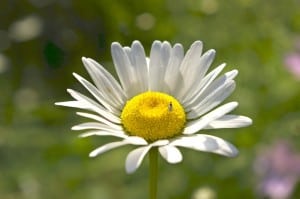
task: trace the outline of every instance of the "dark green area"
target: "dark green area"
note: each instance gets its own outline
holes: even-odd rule
[[[300,0],[271,1],[251,0],[181,0],[177,1],[167,0],[136,1],[126,0],[88,0],[84,1],[66,0],[5,0],[1,2],[0,23],[0,76],[0,199],[66,199],[111,199],[122,198],[135,199],[148,198],[148,161],[146,160],[138,171],[130,176],[124,171],[125,157],[132,147],[125,147],[111,151],[93,159],[88,157],[88,153],[93,149],[112,140],[108,138],[97,137],[82,139],[77,138],[77,132],[71,132],[70,127],[81,122],[81,118],[75,116],[75,110],[53,106],[55,102],[71,99],[65,90],[69,88],[85,91],[72,76],[73,71],[89,79],[80,60],[82,56],[93,58],[105,66],[109,71],[114,72],[110,54],[110,43],[116,40],[123,45],[130,45],[133,40],[141,40],[148,54],[153,40],[167,40],[173,43],[182,43],[186,50],[194,40],[203,40],[205,50],[212,48],[216,49],[217,55],[212,68],[226,61],[227,66],[224,70],[238,69],[237,87],[234,93],[227,101],[239,101],[239,108],[233,112],[251,117],[254,122],[250,128],[208,131],[229,141],[239,148],[240,154],[237,158],[229,159],[215,155],[187,150],[183,150],[185,160],[177,165],[169,165],[160,158],[159,198],[170,199],[190,199],[194,191],[202,187],[211,187],[220,199],[237,198],[249,199],[256,198],[256,187],[258,183],[253,170],[253,163],[261,148],[269,145],[277,140],[290,140],[300,152],[300,90],[299,81],[284,67],[284,59],[287,54],[294,51],[295,43],[300,37]],[[14,24],[28,17],[37,21],[40,29],[35,36],[23,38],[13,31]],[[292,198],[300,198],[300,189],[298,185]]]

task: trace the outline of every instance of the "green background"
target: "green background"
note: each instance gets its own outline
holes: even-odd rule
[[[184,161],[176,165],[170,165],[160,158],[159,198],[178,199],[190,199],[198,188],[209,187],[220,198],[259,198],[256,192],[258,181],[253,169],[254,161],[264,148],[279,140],[288,140],[300,151],[300,92],[299,81],[284,67],[284,57],[295,50],[295,43],[300,35],[300,0],[272,0],[268,1],[254,0],[181,0],[177,1],[167,0],[136,1],[126,0],[3,0],[0,6],[0,53],[2,61],[0,78],[0,199],[47,199],[60,198],[85,199],[148,198],[148,160],[144,161],[141,167],[136,173],[129,175],[125,174],[124,165],[126,154],[134,148],[130,146],[114,150],[92,159],[88,157],[88,153],[95,148],[112,140],[108,138],[94,137],[79,140],[77,132],[71,132],[70,127],[84,120],[75,115],[75,110],[54,106],[54,102],[72,99],[66,92],[67,87],[85,92],[70,73],[75,72],[89,79],[80,60],[82,56],[93,58],[105,66],[109,71],[114,72],[110,51],[110,42],[117,41],[124,45],[130,45],[133,40],[140,40],[148,53],[153,40],[168,40],[173,44],[182,43],[186,50],[194,40],[203,40],[205,50],[215,48],[217,53],[212,69],[225,61],[227,65],[224,72],[235,68],[240,71],[236,79],[237,87],[234,93],[226,101],[238,101],[240,105],[233,113],[250,116],[253,120],[253,126],[241,129],[207,131],[207,133],[217,135],[231,142],[241,151],[237,158],[229,159],[216,155],[183,149]],[[40,28],[33,37],[21,40],[12,29],[16,23],[28,17],[36,20]],[[299,184],[294,191],[292,198],[300,198],[300,189]]]

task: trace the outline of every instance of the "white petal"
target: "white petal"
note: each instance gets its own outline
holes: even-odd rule
[[[164,85],[163,81],[162,81],[165,74],[165,70],[166,68],[162,66],[162,43],[159,41],[154,41],[152,45],[150,53],[149,72],[149,90],[156,91],[163,91],[164,89]]]
[[[199,59],[201,55],[202,51],[203,45],[201,41],[195,41],[190,47],[188,51],[186,53],[184,57],[180,67],[180,71],[184,79],[181,86],[182,86],[182,89],[180,89],[181,92],[179,93],[177,97],[180,99],[183,99],[183,97],[186,93],[191,84],[188,74],[192,72],[190,66],[195,64]]]
[[[132,173],[136,171],[138,169],[142,162],[146,154],[147,154],[151,147],[151,145],[146,145],[148,146],[141,147],[134,150],[130,152],[127,156],[125,166],[127,174],[128,173]]]
[[[188,51],[187,51],[185,56],[182,62],[180,69],[181,70],[183,74],[187,74],[190,66],[191,65],[197,61],[201,55],[203,47],[203,43],[200,41],[195,41],[190,47]]]
[[[121,146],[129,144],[126,140],[122,140],[124,141],[113,142],[106,144],[92,151],[89,155],[90,157],[94,157],[105,152],[118,147],[122,147]]]
[[[135,136],[130,136],[125,139],[131,144],[134,145],[146,145],[148,144],[146,140],[141,137]]]
[[[234,91],[235,87],[235,82],[232,80],[231,80],[210,93],[210,94],[203,99],[202,100],[199,104],[194,104],[195,106],[190,108],[190,109],[187,108],[188,113],[187,116],[188,119],[193,119],[197,118],[216,107],[217,106],[221,103]]]
[[[198,85],[197,83],[193,89],[192,90],[194,91],[190,91],[186,96],[183,100],[182,98],[182,103],[183,105],[187,105],[192,103],[192,100],[197,99],[214,80],[220,73],[224,68],[226,65],[227,64],[223,63],[213,70],[202,79]]]
[[[68,101],[64,102],[56,102],[55,105],[62,106],[77,108],[84,109],[89,109],[90,105],[89,107],[86,103],[83,103],[79,101]]]
[[[133,66],[136,72],[137,78],[141,88],[141,91],[144,92],[148,90],[148,69],[146,61],[146,58],[143,46],[141,44],[139,41],[134,41],[132,44],[131,52],[132,56],[132,58],[134,62]]]
[[[75,73],[73,73],[74,77],[92,94],[105,108],[109,110],[115,114],[119,114],[120,112],[121,111],[117,109],[120,107],[114,105],[112,107],[110,102],[105,100],[105,96],[93,85],[85,79],[79,75]]]
[[[238,103],[236,102],[232,102],[225,104],[217,108],[200,118],[191,122],[187,123],[187,127],[184,129],[183,134],[193,134],[199,131],[205,127],[211,122],[217,119],[218,119],[226,114],[231,111],[238,106]]]
[[[224,116],[220,118],[209,123],[205,128],[206,129],[210,129],[227,128],[239,128],[248,126],[252,124],[252,120],[249,118],[244,116],[236,115],[224,115]]]
[[[159,151],[163,158],[169,163],[173,164],[178,163],[182,161],[182,155],[180,151],[174,146],[167,145],[165,146],[159,147]]]
[[[115,123],[121,123],[120,120],[120,118],[114,115],[110,112],[104,108],[104,107],[88,97],[78,92],[71,89],[66,90],[68,91],[73,98],[81,102],[82,103],[86,104],[89,108],[89,110],[96,112],[100,115],[109,120]]]
[[[120,128],[115,128],[112,126],[111,126],[97,122],[87,122],[85,123],[81,123],[83,124],[76,125],[71,128],[73,130],[82,130],[97,129],[101,130],[116,131],[114,130],[122,131],[122,130],[121,126]]]
[[[234,77],[238,74],[238,72],[237,70],[233,70],[226,73],[214,81],[210,82],[207,82],[207,84],[201,88],[197,94],[192,97],[194,98],[190,99],[187,103],[184,103],[184,106],[188,108],[194,107],[196,105],[202,102],[204,98],[205,98],[210,95],[212,94],[210,93],[216,92],[216,90],[220,89],[230,82],[232,82]],[[204,79],[206,79],[205,77]]]
[[[121,136],[117,136],[117,134],[113,135],[116,137],[123,137],[124,139],[124,140],[116,142],[112,142],[104,145],[92,151],[89,155],[90,157],[94,157],[107,151],[121,146],[130,144],[135,145],[147,145],[147,142],[142,138],[133,136],[129,137],[127,135]],[[99,132],[100,133],[106,134],[105,133],[105,132]],[[97,133],[96,131],[93,133]],[[109,133],[106,132],[108,135]]]
[[[75,113],[80,116],[92,119],[104,124],[105,124],[115,129],[122,130],[122,127],[121,126],[111,122],[104,118],[97,115],[92,114],[88,113],[80,112]]]
[[[230,157],[234,157],[238,154],[238,150],[233,145],[226,141],[220,138],[214,136],[202,134],[195,134],[197,135],[188,136],[184,136],[177,139],[170,143],[170,145],[189,148],[200,151],[209,152],[210,152]]]
[[[185,70],[187,71],[183,74],[185,85],[183,98],[187,98],[185,97],[189,95],[189,93],[193,93],[199,83],[202,79],[205,74],[213,61],[215,54],[215,50],[212,49],[208,51],[203,55],[197,59],[194,60],[194,63],[190,63],[189,70]]]
[[[162,67],[166,68],[169,62],[171,53],[171,46],[169,42],[165,41],[162,43],[161,52],[161,61]]]
[[[83,138],[91,136],[111,136],[121,138],[126,138],[129,136],[124,133],[119,131],[104,131],[98,130],[96,131],[90,131],[80,134],[79,137]]]
[[[177,97],[179,89],[177,88],[180,88],[183,80],[182,74],[180,72],[179,68],[184,56],[184,52],[183,48],[181,44],[177,44],[172,48],[169,62],[166,68],[165,77],[165,79],[164,79],[168,87],[168,90],[170,90],[170,94]]]
[[[111,46],[111,50],[112,56],[116,71],[120,80],[122,86],[126,94],[127,98],[130,98],[141,92],[135,71],[131,64],[130,60],[125,51],[119,43],[115,42],[113,42]]]
[[[159,146],[163,146],[169,144],[170,141],[166,139],[162,140],[159,140],[152,143],[150,145],[154,147],[155,145],[155,147]]]
[[[119,107],[123,105],[126,100],[125,94],[119,84],[116,80],[108,71],[104,69],[104,67],[92,59],[83,57],[82,61],[89,74],[93,80],[93,81],[97,87],[105,97],[106,101],[111,101],[111,105],[119,106]]]

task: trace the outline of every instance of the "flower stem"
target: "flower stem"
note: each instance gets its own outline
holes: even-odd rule
[[[154,147],[150,149],[149,156],[149,189],[150,199],[157,199],[157,188],[158,170],[158,148],[156,147]]]

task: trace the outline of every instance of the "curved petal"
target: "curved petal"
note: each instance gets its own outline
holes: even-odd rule
[[[123,105],[126,100],[126,98],[125,94],[120,85],[117,81],[104,67],[94,60],[90,58],[88,58],[82,57],[82,61],[86,69],[97,87],[101,92],[105,98],[107,102],[111,102],[111,105],[114,105],[119,107]]]
[[[138,169],[142,162],[146,154],[147,154],[151,147],[151,145],[146,145],[148,146],[141,147],[134,150],[130,152],[127,156],[125,166],[127,174],[128,173],[132,173],[136,171]]]
[[[124,132],[116,131],[107,131],[99,130],[97,131],[90,131],[80,134],[79,137],[83,138],[96,135],[97,136],[111,136],[121,138],[126,138],[129,136],[123,133]]]
[[[139,83],[137,79],[137,76],[128,56],[126,52],[125,53],[126,49],[123,49],[121,45],[117,42],[113,42],[111,46],[111,51],[114,64],[117,73],[120,80],[122,86],[126,94],[127,98],[130,98],[140,92]]]
[[[182,155],[180,151],[174,146],[167,145],[165,146],[159,147],[159,151],[162,157],[169,163],[173,164],[181,162],[183,158],[182,159]]]
[[[233,70],[226,73],[215,80],[216,81],[207,82],[207,85],[203,86],[201,90],[195,95],[194,95],[192,99],[187,102],[189,103],[184,103],[185,107],[190,108],[202,102],[204,98],[205,98],[210,95],[211,95],[211,93],[215,92],[223,87],[230,82],[232,82],[234,77],[238,74],[238,72],[237,70]]]
[[[231,80],[215,90],[214,90],[199,103],[198,104],[194,104],[194,107],[192,107],[189,109],[186,110],[188,111],[187,118],[189,119],[193,119],[198,118],[202,115],[211,110],[220,104],[234,91],[235,87],[235,82],[232,80]]]
[[[120,123],[120,118],[116,116],[107,110],[101,105],[88,97],[78,92],[71,89],[69,89],[67,90],[72,97],[78,101],[79,101],[84,104],[87,104],[85,105],[90,108],[87,109],[95,112],[112,122],[116,123]]]
[[[161,63],[163,68],[164,66],[165,70],[169,62],[171,53],[171,48],[172,50],[170,43],[166,41],[165,40],[162,44],[161,49]]]
[[[70,107],[74,108],[85,109],[89,109],[89,106],[85,103],[83,103],[79,101],[67,101],[63,102],[56,102],[55,105],[62,106]]]
[[[163,80],[165,75],[166,65],[163,64],[167,64],[167,60],[169,60],[169,54],[170,49],[168,44],[164,42],[164,43],[159,42],[161,41],[154,41],[152,45],[150,53],[149,72],[149,90],[156,91],[164,91],[166,90],[166,86]]]
[[[194,60],[194,63],[190,63],[189,67],[183,75],[184,78],[186,83],[185,86],[183,93],[182,99],[187,98],[185,97],[189,95],[189,93],[193,93],[196,89],[198,84],[199,84],[199,80],[201,81],[204,76],[209,68],[214,59],[215,54],[215,50],[211,49],[206,52],[200,57],[200,55],[198,55],[198,58]]]
[[[223,155],[229,157],[233,157],[237,155],[238,154],[238,150],[233,145],[226,141],[220,138],[214,136],[202,134],[195,134],[197,135],[188,136],[184,136],[177,139],[171,142],[170,145],[188,148],[200,151],[216,153],[217,154]]]
[[[252,120],[249,117],[237,115],[224,115],[224,116],[220,118],[209,123],[205,128],[206,129],[211,129],[228,128],[239,128],[248,126],[252,124]]]
[[[225,115],[229,112],[231,111],[238,106],[238,103],[236,102],[232,102],[225,104],[217,108],[200,118],[191,122],[187,123],[187,125],[183,132],[183,134],[189,135],[187,134],[193,134],[199,131],[205,127],[211,122]]]
[[[119,125],[111,122],[104,118],[100,116],[89,113],[79,112],[75,113],[80,116],[92,119],[107,125],[115,129],[123,130],[121,129],[123,128]]]
[[[92,94],[98,101],[102,105],[107,109],[117,115],[120,114],[120,107],[115,105],[112,105],[109,101],[105,100],[103,93],[102,93],[93,85],[85,79],[79,75],[75,73],[73,73],[74,77]]]
[[[116,130],[119,131],[123,131],[120,125],[120,128],[114,128],[114,126],[111,126],[97,122],[85,122],[87,123],[82,123],[74,126],[70,129],[73,130],[83,130],[96,129],[101,130],[116,131]]]
[[[141,137],[135,136],[128,136],[126,139],[130,144],[135,145],[146,145],[148,144],[146,140]]]
[[[182,83],[183,79],[182,75],[180,72],[179,68],[184,56],[184,52],[183,48],[181,44],[175,44],[175,45],[171,50],[170,59],[168,64],[166,68],[164,81],[167,85],[171,95],[176,96],[177,96],[180,89],[179,89]]]
[[[194,87],[196,88],[193,88],[194,92],[189,92],[183,100],[182,98],[182,104],[186,106],[187,105],[192,103],[192,100],[199,98],[197,96],[201,95],[205,90],[214,80],[220,73],[224,68],[226,65],[227,64],[223,63],[213,70],[202,79],[199,84]]]
[[[166,139],[162,140],[159,140],[152,143],[150,145],[154,147],[155,146],[156,147],[163,146],[169,144],[170,141]]]
[[[184,79],[181,86],[180,92],[179,92],[177,97],[181,100],[186,93],[191,84],[190,80],[191,80],[188,75],[193,72],[190,67],[191,66],[195,65],[195,64],[199,59],[201,56],[202,51],[203,47],[203,43],[200,41],[195,41],[190,47],[186,53],[184,57],[180,66],[180,72],[182,75]]]
[[[201,55],[202,54],[203,44],[201,41],[195,41],[190,47],[186,53],[186,55],[185,55],[181,65],[180,68],[181,71],[184,76],[190,72],[191,72],[189,67],[195,63],[197,62]]]
[[[124,139],[124,140],[116,142],[112,142],[104,145],[92,151],[89,155],[90,157],[94,157],[107,151],[121,146],[130,144],[135,145],[146,145],[147,143],[144,139],[139,137],[131,136],[123,135],[125,136],[119,135],[125,138]],[[98,131],[99,133],[108,134],[110,133],[101,131],[103,132]],[[119,137],[116,135],[115,133],[115,137]],[[93,132],[96,133],[97,133],[97,131]],[[148,144],[147,146],[149,146]]]
[[[90,157],[94,157],[101,154],[105,152],[121,146],[129,144],[126,140],[122,140],[124,141],[113,142],[109,143],[97,148],[90,153],[89,155]]]
[[[148,69],[147,65],[145,52],[143,47],[139,41],[135,41],[132,43],[131,50],[131,55],[134,63],[133,66],[136,72],[137,78],[142,92],[144,92],[148,90],[148,77],[149,79],[148,73]]]

